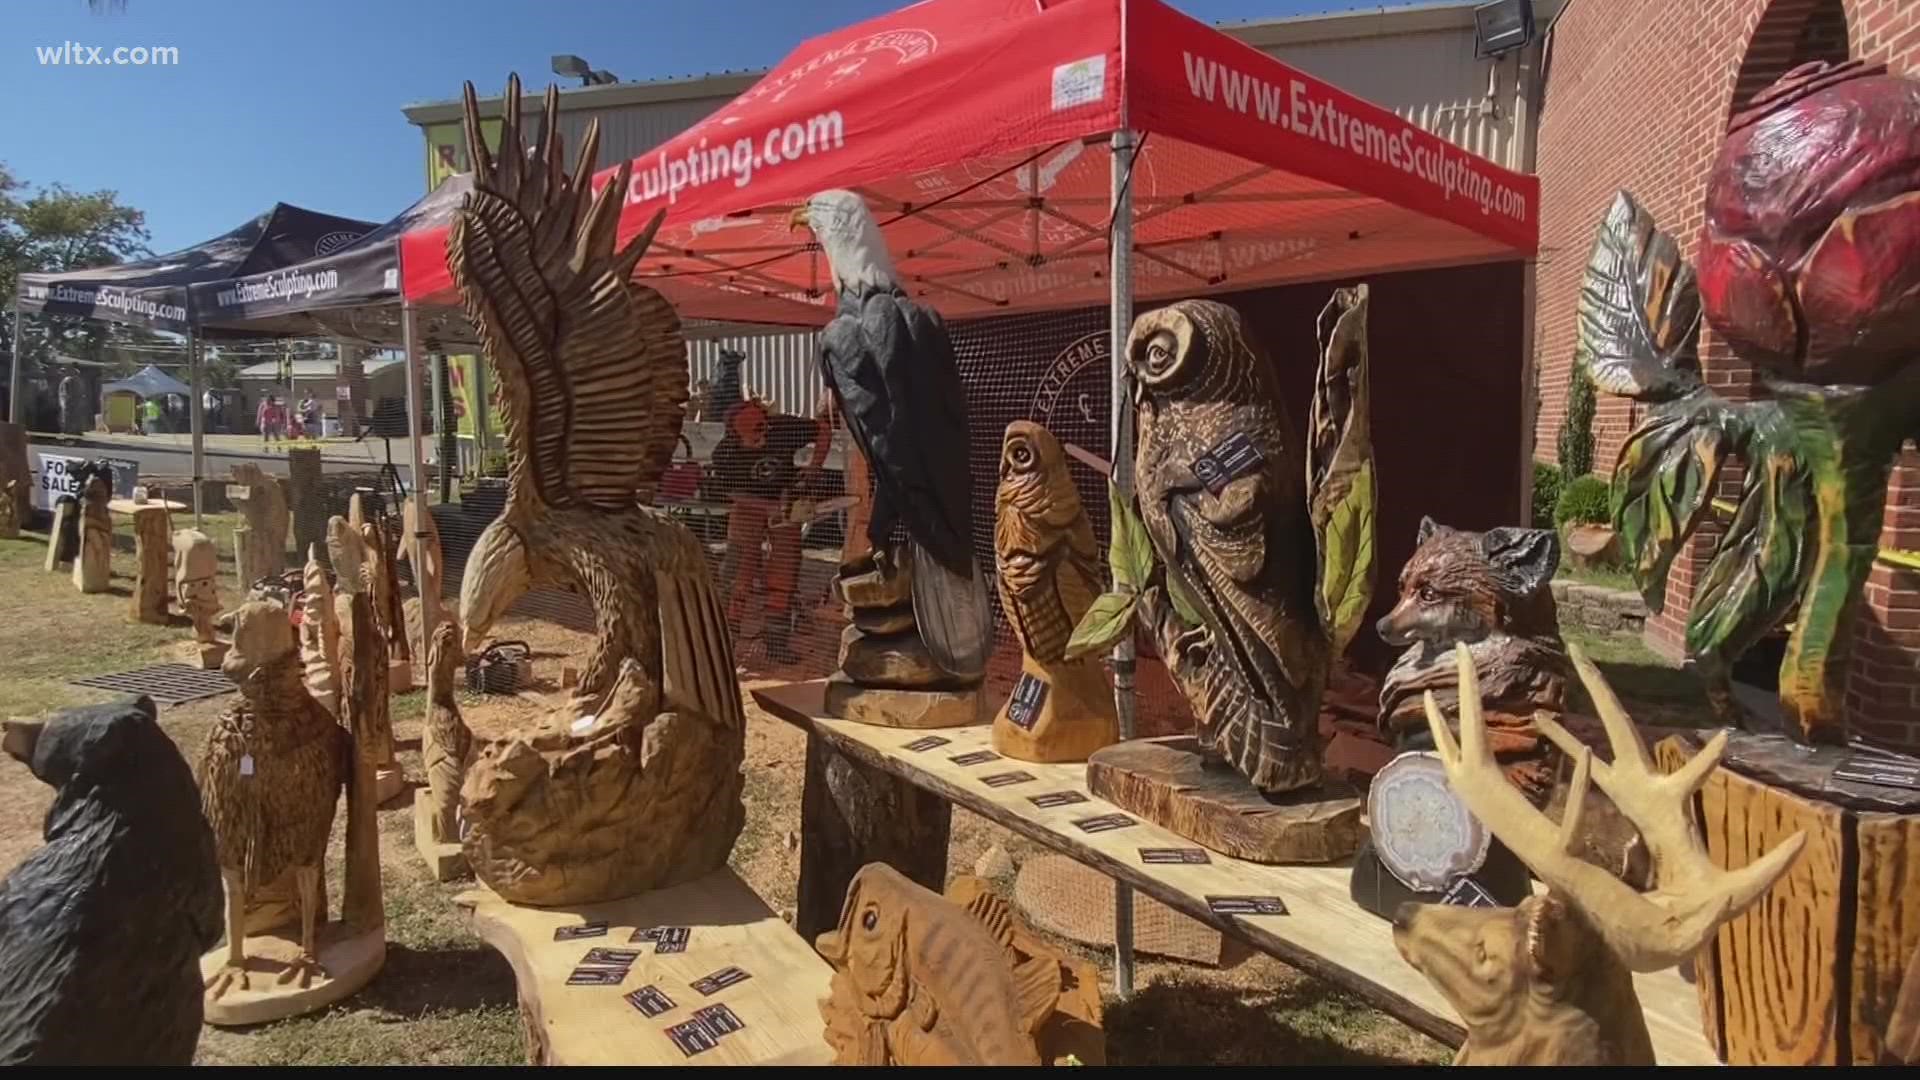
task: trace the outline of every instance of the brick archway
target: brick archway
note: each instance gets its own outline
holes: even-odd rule
[[[1813,61],[1841,62],[1850,58],[1849,21],[1845,0],[1774,0],[1765,7],[1747,41],[1727,108],[1728,117],[1742,110],[1760,92],[1794,67]]]

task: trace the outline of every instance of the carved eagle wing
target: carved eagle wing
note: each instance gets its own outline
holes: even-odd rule
[[[505,94],[498,160],[489,153],[479,127],[477,100],[471,82],[465,86],[466,134],[474,169],[474,187],[448,238],[451,270],[501,386],[505,435],[521,453],[510,456],[509,505],[622,509],[647,500],[673,455],[688,399],[684,341],[678,316],[663,296],[630,280],[665,211],[624,249],[616,251],[616,236],[631,165],[625,164],[595,196],[590,175],[598,150],[598,123],[589,126],[571,175],[562,171],[557,89],[549,87],[537,143],[523,151],[519,81],[513,78]]]

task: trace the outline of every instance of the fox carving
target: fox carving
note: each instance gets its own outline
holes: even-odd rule
[[[1453,529],[1423,517],[1415,551],[1400,574],[1398,602],[1375,626],[1386,643],[1407,648],[1390,670],[1381,689],[1378,723],[1397,746],[1423,738],[1427,730],[1421,695],[1431,690],[1450,720],[1457,716],[1458,681],[1452,646],[1464,643],[1473,657],[1483,697],[1492,749],[1510,777],[1537,807],[1551,795],[1557,764],[1553,748],[1542,740],[1535,725],[1536,714],[1544,712],[1554,719],[1565,711],[1565,690],[1571,667],[1558,628],[1556,608],[1550,585],[1560,555],[1553,531],[1505,527],[1479,532]]]

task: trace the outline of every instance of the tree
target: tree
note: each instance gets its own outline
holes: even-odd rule
[[[113,264],[149,254],[144,212],[121,203],[116,191],[75,192],[58,183],[29,191],[28,186],[0,162],[0,296],[11,306],[20,272],[59,272]],[[22,338],[23,354],[30,365],[58,353],[99,360],[110,340],[143,339],[133,328],[113,329],[107,324],[89,320],[47,319],[32,327],[37,332]],[[0,325],[0,341],[10,348],[13,312],[9,309]]]

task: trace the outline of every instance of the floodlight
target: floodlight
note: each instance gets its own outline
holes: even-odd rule
[[[587,78],[591,73],[590,65],[583,58],[570,54],[558,54],[551,57],[551,69],[555,74],[568,77]]]
[[[1498,56],[1527,45],[1534,38],[1535,26],[1532,0],[1494,0],[1474,8],[1477,58]]]

